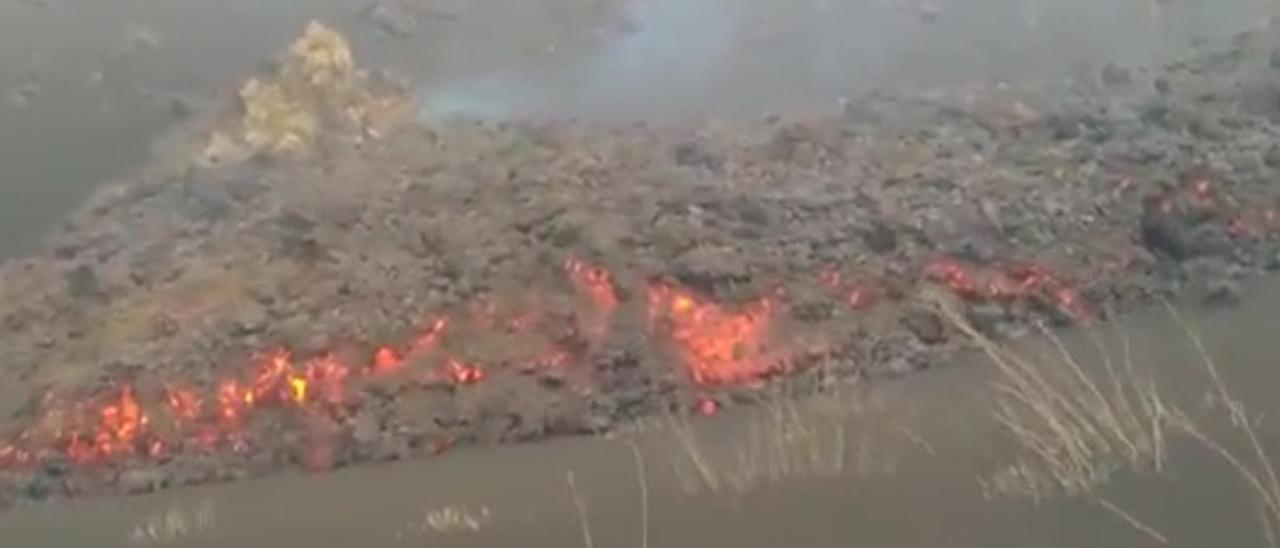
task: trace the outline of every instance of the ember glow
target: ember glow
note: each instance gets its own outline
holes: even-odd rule
[[[1227,221],[1227,228],[1228,234],[1237,239],[1256,240],[1275,232],[1280,225],[1275,207],[1254,207],[1245,209]]]
[[[92,432],[73,432],[68,435],[66,453],[71,462],[82,463],[94,462],[117,455],[131,455],[137,452],[149,420],[136,399],[132,387],[126,385],[120,388],[115,397],[100,408],[98,423]]]
[[[316,436],[315,447],[323,447],[368,384],[414,379],[429,385],[470,386],[485,382],[498,366],[475,361],[453,353],[447,337],[464,336],[464,331],[532,334],[542,328],[547,311],[535,306],[510,311],[488,301],[479,301],[448,315],[431,316],[405,340],[372,345],[366,358],[353,363],[331,351],[303,357],[283,346],[262,351],[234,372],[200,386],[174,382],[159,384],[121,384],[72,406],[60,406],[51,398],[42,407],[36,424],[48,426],[21,431],[0,446],[0,467],[30,466],[58,457],[85,465],[119,458],[159,459],[177,451],[225,449],[241,453],[257,445],[252,426],[262,420],[285,420],[325,434]],[[730,306],[671,283],[649,283],[645,293],[649,325],[655,342],[670,345],[687,377],[701,388],[753,382],[791,367],[787,353],[773,346],[788,294],[780,288],[744,305]],[[510,366],[524,373],[570,367],[602,346],[614,324],[614,316],[625,307],[614,276],[607,269],[574,258],[563,263],[563,273],[573,291],[578,342],[557,340],[512,361]],[[965,299],[1003,302],[1025,298],[1046,299],[1076,317],[1084,317],[1085,305],[1077,293],[1045,268],[1031,264],[1000,268],[978,268],[951,258],[940,258],[924,266],[924,278],[945,285]],[[873,305],[879,295],[868,281],[846,279],[833,269],[818,275],[832,298],[857,311]],[[708,396],[696,405],[701,413],[714,415],[719,405]],[[307,461],[330,462],[332,455]]]
[[[1193,177],[1188,183],[1187,191],[1196,205],[1202,207],[1209,207],[1215,204],[1215,188],[1212,180],[1206,176]]]
[[[485,372],[477,366],[465,363],[456,359],[451,359],[446,362],[445,371],[449,379],[455,384],[462,385],[466,385],[478,383],[484,380],[486,376]]]
[[[399,369],[403,363],[399,354],[392,347],[384,346],[377,349],[374,357],[372,370],[376,374],[381,375],[385,375],[393,373]]]
[[[1088,321],[1090,314],[1078,291],[1052,273],[1042,265],[1031,263],[1009,265],[999,268],[980,269],[949,257],[942,257],[929,262],[924,269],[926,279],[943,285],[948,288],[957,296],[970,301],[985,301],[1006,302],[1028,299],[1044,299],[1051,303],[1060,311],[1081,322]]]
[[[835,294],[850,308],[856,311],[871,307],[875,302],[875,292],[872,285],[864,281],[846,281],[844,277],[840,272],[833,270],[826,270],[819,277],[822,285]]]
[[[697,296],[690,292],[664,284],[653,284],[648,293],[651,322],[664,327],[678,348],[694,382],[704,385],[716,385],[755,380],[775,371],[781,362],[769,358],[766,345],[775,306],[770,299],[763,299],[739,311],[730,311],[715,303]]]
[[[581,315],[582,329],[593,344],[598,344],[607,336],[614,315],[619,305],[617,294],[612,275],[602,267],[588,264],[576,259],[569,259],[564,266],[564,271],[577,292],[585,296],[593,306],[591,312]]]
[[[407,351],[403,355],[392,346],[385,345],[378,347],[375,351],[370,369],[374,375],[379,376],[391,375],[403,369],[407,361],[421,358],[432,352],[439,344],[449,323],[448,318],[440,317],[432,321],[413,341],[408,347]]]
[[[565,270],[573,284],[587,294],[599,310],[606,312],[612,312],[618,307],[618,301],[611,275],[602,267],[590,265],[576,259],[569,259],[565,265]]]
[[[193,390],[169,386],[166,390],[166,401],[172,416],[181,423],[190,423],[199,419],[202,413],[202,401],[199,395]]]
[[[698,401],[696,408],[699,414],[706,416],[711,416],[716,414],[719,410],[719,405],[717,401],[713,399],[704,397]]]

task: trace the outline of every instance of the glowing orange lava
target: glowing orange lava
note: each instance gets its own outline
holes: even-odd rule
[[[471,365],[455,359],[449,359],[446,364],[446,373],[451,381],[456,384],[463,385],[475,384],[485,379],[486,375],[484,371],[477,366]]]
[[[1010,265],[999,269],[980,270],[949,257],[942,257],[929,262],[924,269],[926,279],[945,285],[957,296],[972,301],[1006,301],[1036,297],[1047,298],[1060,310],[1078,321],[1089,321],[1089,312],[1078,292],[1041,265],[1031,263]]]
[[[924,274],[927,279],[944,284],[959,296],[967,298],[978,295],[978,287],[974,280],[974,276],[972,270],[954,259],[947,257],[943,257],[933,260],[924,267]]]
[[[1277,212],[1274,207],[1251,207],[1243,210],[1227,221],[1227,232],[1233,237],[1238,239],[1257,240],[1275,232],[1280,224],[1278,220]]]
[[[617,308],[618,302],[611,274],[602,267],[589,265],[577,259],[569,259],[565,265],[565,270],[574,284],[588,295],[599,310],[606,312],[611,312]]]
[[[188,449],[245,451],[257,443],[252,427],[263,411],[292,413],[315,427],[314,446],[322,450],[348,407],[367,383],[390,382],[383,377],[422,365],[412,378],[457,386],[475,385],[489,378],[486,366],[449,353],[455,320],[469,329],[505,330],[509,333],[529,333],[543,329],[540,320],[554,316],[537,306],[499,313],[495,305],[483,301],[449,316],[431,317],[420,331],[404,341],[375,341],[372,353],[352,365],[330,352],[298,357],[287,347],[269,349],[232,373],[211,380],[202,387],[169,383],[147,393],[147,384],[123,385],[73,406],[46,401],[36,422],[54,426],[24,430],[0,443],[0,467],[26,466],[59,456],[78,463],[92,463],[119,456],[156,459]],[[781,352],[769,346],[787,297],[780,288],[745,306],[731,307],[683,288],[657,282],[646,288],[651,329],[670,343],[693,382],[705,386],[753,382],[789,367]],[[614,324],[614,316],[622,306],[615,277],[603,267],[571,258],[562,265],[578,304],[572,320],[583,338],[555,339],[508,362],[528,370],[566,367],[600,347]],[[1078,294],[1043,267],[1030,265],[982,270],[944,257],[925,266],[925,276],[970,299],[1011,299],[1029,296],[1051,299],[1061,308],[1082,315],[1085,306]],[[844,280],[835,270],[820,274],[821,282],[853,310],[871,306],[878,296],[869,282]],[[699,413],[714,414],[719,405],[709,396],[696,403]],[[316,464],[333,460],[319,452]],[[155,411],[158,423],[152,426],[148,410]],[[143,402],[154,402],[154,408],[144,409]]]
[[[1214,185],[1212,180],[1206,176],[1195,176],[1188,182],[1187,189],[1195,204],[1202,207],[1207,207],[1213,205],[1214,201]]]
[[[833,270],[825,270],[820,274],[819,279],[823,286],[832,292],[840,296],[843,302],[853,310],[860,310],[865,309],[873,305],[875,301],[874,291],[871,285],[862,281],[846,282],[840,272]]]
[[[96,462],[117,455],[130,455],[137,452],[149,421],[135,397],[132,387],[126,385],[121,387],[116,395],[102,405],[98,412],[97,422],[89,432],[75,431],[64,434],[65,454],[70,461],[82,464]]]
[[[385,375],[393,373],[399,370],[403,364],[402,359],[394,349],[388,346],[383,346],[376,350],[374,357],[372,369],[375,375]]]
[[[582,261],[570,258],[564,265],[564,270],[577,291],[589,299],[593,308],[580,316],[583,331],[593,345],[598,344],[607,336],[614,314],[619,305],[612,275],[602,267],[588,264]]]
[[[700,299],[691,293],[663,284],[654,284],[648,292],[651,321],[667,326],[670,336],[677,344],[693,379],[697,384],[714,385],[755,380],[776,370],[780,363],[767,357],[765,346],[774,306],[770,299],[764,299],[738,312],[727,311],[715,303]]]
[[[247,408],[251,407],[253,402],[252,393],[244,389],[237,380],[226,380],[219,384],[217,397],[218,403],[218,417],[223,426],[227,428],[235,428],[239,426]]]
[[[199,419],[202,413],[202,400],[193,390],[168,386],[166,390],[166,400],[172,415],[181,422],[190,423]]]
[[[698,401],[696,408],[699,414],[706,416],[711,416],[716,414],[719,410],[719,404],[716,400],[709,398],[703,398]]]

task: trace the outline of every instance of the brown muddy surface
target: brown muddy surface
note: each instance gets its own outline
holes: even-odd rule
[[[958,82],[930,91],[848,93],[848,74],[823,81],[840,63],[810,69],[806,93],[771,102],[743,100],[751,112],[800,103],[791,115],[679,122],[680,114],[716,111],[702,74],[708,63],[736,68],[715,84],[787,81],[716,57],[742,27],[686,24],[725,15],[722,5],[634,12],[649,28],[616,11],[532,10],[528,14],[577,29],[549,48],[531,48],[541,34],[518,34],[464,71],[440,60],[442,79],[400,89],[421,102],[420,117],[383,136],[330,125],[307,156],[214,162],[200,154],[210,130],[245,109],[221,83],[207,110],[186,94],[133,87],[126,94],[194,115],[144,168],[94,196],[35,251],[0,266],[0,337],[7,351],[0,377],[5,436],[0,450],[5,502],[18,504],[85,494],[138,493],[303,468],[313,470],[451,454],[453,448],[615,432],[635,419],[673,412],[712,414],[731,404],[756,402],[774,379],[801,393],[828,377],[897,376],[946,363],[964,345],[929,307],[940,298],[961,303],[973,321],[992,335],[1016,336],[1037,323],[1088,325],[1169,294],[1226,306],[1240,300],[1239,281],[1277,268],[1275,118],[1280,115],[1273,27],[1221,41],[1169,65],[1093,67],[1063,81]],[[359,66],[413,75],[387,51],[441,36],[425,29],[494,16],[440,8],[391,17],[381,4],[336,19],[376,29],[353,42]],[[147,28],[131,27],[117,62],[167,51]],[[312,10],[283,8],[258,21],[292,38]],[[254,63],[215,54],[206,50],[219,82],[242,80]],[[35,124],[42,95],[22,84],[9,114]],[[658,67],[686,104],[645,100],[662,90],[635,79]],[[56,21],[65,4],[4,7],[36,22]],[[477,74],[503,85],[479,102],[457,99]],[[966,27],[955,19],[906,10],[899,24]],[[668,37],[685,37],[676,55],[641,55]],[[130,77],[92,70],[82,91]],[[583,93],[556,104],[566,83],[583,82]],[[145,11],[136,16],[189,18],[189,12]],[[15,132],[22,147],[41,142],[33,133]],[[529,67],[562,83],[520,76]],[[832,49],[816,41],[800,50]]]

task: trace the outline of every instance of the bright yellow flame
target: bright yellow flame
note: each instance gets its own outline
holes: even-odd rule
[[[296,403],[301,404],[306,401],[308,388],[308,383],[306,379],[298,376],[292,376],[288,379],[291,395],[291,399]]]

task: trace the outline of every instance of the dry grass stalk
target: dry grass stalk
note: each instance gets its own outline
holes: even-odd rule
[[[633,458],[640,495],[641,534],[640,539],[640,548],[648,548],[650,527],[649,522],[649,489],[643,456],[639,446],[633,441],[626,439],[623,443],[630,449]],[[577,487],[573,471],[566,471],[566,480],[577,515],[585,548],[594,548],[594,537],[591,530],[587,510],[587,504]]]
[[[1103,372],[1088,372],[1062,342],[1046,330],[1054,351],[1052,356],[1040,356],[999,345],[973,327],[953,306],[940,305],[940,312],[971,339],[995,365],[998,378],[991,384],[995,393],[993,416],[1017,440],[1019,452],[1014,464],[993,477],[987,486],[993,494],[1024,496],[1037,500],[1057,494],[1078,495],[1090,493],[1118,469],[1159,470],[1164,460],[1166,432],[1173,417],[1152,381],[1137,371],[1127,353],[1119,365],[1104,351]]]
[[[1114,515],[1135,529],[1143,533],[1162,545],[1167,545],[1169,542],[1166,536],[1113,503],[1105,499],[1099,498],[1098,502],[1101,507]]]
[[[865,476],[880,470],[890,471],[894,463],[884,442],[887,436],[901,437],[927,452],[932,450],[929,444],[908,427],[883,415],[879,402],[870,400],[856,383],[837,384],[831,383],[818,395],[801,401],[782,394],[772,394],[748,416],[744,431],[721,443],[709,443],[696,433],[686,417],[671,417],[667,429],[675,439],[672,465],[687,492],[739,497],[761,488],[790,480],[841,476],[849,472]]]
[[[1018,458],[984,485],[992,494],[1025,496],[1037,501],[1054,495],[1091,496],[1105,509],[1162,544],[1168,541],[1162,534],[1097,495],[1096,490],[1115,470],[1161,471],[1171,436],[1188,439],[1220,458],[1254,498],[1265,538],[1270,546],[1277,546],[1275,531],[1280,522],[1280,481],[1270,454],[1262,442],[1243,402],[1233,395],[1199,332],[1168,302],[1166,308],[1191,344],[1208,378],[1208,388],[1239,439],[1229,443],[1221,436],[1216,437],[1202,423],[1162,397],[1152,379],[1137,372],[1126,336],[1116,329],[1123,348],[1118,362],[1094,333],[1101,361],[1101,372],[1088,372],[1059,339],[1045,329],[1044,334],[1054,347],[1053,356],[1032,356],[998,344],[972,327],[951,302],[937,301],[939,311],[971,339],[995,365],[997,373],[994,416],[1017,442]],[[1245,448],[1238,453],[1229,448],[1237,443]]]
[[[198,505],[190,507],[179,505],[172,506],[162,511],[151,514],[133,526],[128,540],[130,544],[153,545],[175,544],[190,541],[192,537],[212,530],[215,524],[214,507],[212,501],[204,501]]]
[[[1261,442],[1254,424],[1248,417],[1248,412],[1243,402],[1235,397],[1220,374],[1220,367],[1207,348],[1201,335],[1171,304],[1165,302],[1165,307],[1191,343],[1210,379],[1210,389],[1223,407],[1233,429],[1240,434],[1247,449],[1248,456],[1239,456],[1229,450],[1224,442],[1211,436],[1206,428],[1201,427],[1185,413],[1179,413],[1176,423],[1180,430],[1221,458],[1244,483],[1255,499],[1264,534],[1270,546],[1276,546],[1275,529],[1280,523],[1280,482],[1270,453]]]
[[[594,538],[591,531],[587,513],[586,503],[579,491],[576,484],[572,470],[566,472],[566,480],[574,506],[578,516],[585,548],[594,548]]]
[[[844,425],[827,417],[806,417],[795,402],[780,399],[768,402],[760,416],[752,418],[741,437],[734,439],[729,447],[711,446],[700,441],[686,418],[673,419],[672,427],[681,448],[680,461],[691,465],[695,475],[684,474],[687,491],[741,496],[761,486],[792,478],[840,475],[850,455]]]
[[[648,548],[649,542],[649,492],[646,472],[644,462],[641,451],[635,442],[628,440],[626,443],[632,453],[636,469],[637,481],[641,497],[641,548]]]

